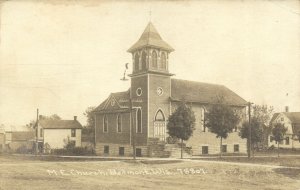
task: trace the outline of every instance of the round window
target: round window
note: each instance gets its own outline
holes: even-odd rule
[[[141,96],[142,94],[142,89],[140,88],[139,87],[136,91],[137,96]]]
[[[163,89],[160,87],[158,87],[157,89],[157,93],[160,97],[163,93]]]

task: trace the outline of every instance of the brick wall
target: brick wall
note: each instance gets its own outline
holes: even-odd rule
[[[206,128],[204,133],[203,122],[204,116],[203,116],[205,108],[207,111],[208,107],[207,105],[196,104],[192,104],[191,103],[193,112],[194,112],[196,121],[195,122],[195,129],[192,136],[186,143],[187,148],[188,147],[192,147],[193,155],[198,155],[202,154],[202,146],[208,146],[208,154],[218,154],[220,151],[220,139],[215,137],[217,136],[213,133],[209,132],[207,128]],[[239,153],[247,153],[247,143],[246,139],[241,139],[238,134],[238,129],[235,133],[235,131],[229,134],[228,138],[222,140],[222,144],[227,146],[227,152],[230,153],[234,153],[234,145],[239,145]],[[234,108],[237,109],[241,114],[241,121],[238,126],[241,127],[242,123],[246,118],[246,112],[245,108],[239,107]],[[172,103],[172,111],[175,111],[177,105]]]
[[[133,108],[141,108],[142,112],[142,133],[136,133],[136,143],[140,145],[146,145],[147,143],[148,129],[148,82],[148,76],[146,75],[139,75],[141,76],[136,76],[132,78],[131,79],[131,93]],[[139,88],[143,89],[142,90],[142,93],[139,97],[135,91]],[[134,128],[136,125],[136,114],[134,114]],[[133,129],[136,131],[136,128]]]
[[[104,143],[97,143],[96,146],[95,150],[97,155],[106,156],[120,156],[119,153],[119,149],[120,147],[124,147],[124,156],[133,156],[133,147],[128,144],[122,144]],[[142,156],[148,156],[148,148],[145,146],[136,146],[136,148],[140,148],[142,152]],[[109,153],[107,154],[104,153],[104,146],[109,146]]]
[[[169,100],[170,94],[170,77],[168,76],[154,75],[149,75],[149,129],[149,133],[148,137],[154,137],[154,123],[155,115],[160,108],[164,114],[165,118],[166,122],[167,121],[170,111],[170,104]],[[158,86],[159,87],[163,89],[163,94],[160,96],[158,96],[157,91]]]
[[[193,103],[192,108],[195,114],[196,119],[195,124],[195,131],[193,132],[193,136],[188,140],[187,145],[187,146],[191,146],[193,150],[193,155],[197,155],[202,154],[202,146],[208,146],[208,154],[216,154],[220,152],[220,138],[216,138],[216,134],[212,133],[206,128],[205,132],[204,133],[203,126],[203,122],[204,106],[202,105],[198,105],[194,104]],[[227,138],[222,140],[222,145],[227,145],[227,152],[230,153],[234,153],[234,145],[239,145],[239,153],[246,153],[247,151],[247,144],[245,139],[241,139],[238,134],[238,130],[229,134]],[[242,116],[243,116],[239,126],[241,126],[242,122],[245,118],[245,109],[243,108],[239,108]]]
[[[96,114],[96,142],[99,143],[110,143],[125,144],[129,144],[130,142],[130,115],[129,113],[111,113],[109,114],[105,114],[107,116],[108,122],[108,131],[106,134],[103,130],[103,120],[104,114],[100,114]],[[119,114],[122,118],[121,120],[122,124],[122,132],[117,132],[117,116]]]

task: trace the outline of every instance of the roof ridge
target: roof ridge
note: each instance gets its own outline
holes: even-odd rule
[[[150,31],[151,26],[151,21],[147,24],[149,25],[148,29],[149,31],[148,31],[147,44],[149,44],[150,34],[151,29]]]
[[[70,119],[62,119],[58,120],[48,119],[49,120],[45,119],[47,120],[43,119],[45,120],[41,120],[38,122],[61,122],[72,121],[76,121],[78,120]]]
[[[171,97],[179,99],[183,97],[187,98],[187,101],[191,101],[205,103],[213,103],[215,102],[214,97],[219,94],[224,94],[225,98],[226,96],[226,101],[228,104],[240,106],[240,105],[245,106],[247,102],[241,97],[233,91],[227,87],[223,85],[208,83],[201,82],[197,81],[192,81],[180,79],[171,79]]]
[[[211,83],[205,82],[195,81],[191,80],[183,79],[172,78],[171,80],[175,80],[184,81],[198,83],[212,85],[218,86],[222,86],[227,88],[225,85],[221,84]]]
[[[123,93],[127,93],[129,90],[129,89],[126,91],[113,92],[111,94]]]
[[[288,112],[282,111],[284,112],[276,112],[273,114],[300,114],[300,112]]]

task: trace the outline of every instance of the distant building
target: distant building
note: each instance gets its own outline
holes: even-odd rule
[[[173,74],[169,72],[169,59],[170,53],[175,50],[164,41],[154,27],[152,23],[149,23],[140,38],[128,51],[132,54],[133,68],[133,72],[129,75],[131,78],[131,86],[128,91],[113,93],[95,109],[95,129],[96,153],[99,155],[128,155],[132,155],[132,146],[134,140],[136,147],[136,156],[167,156],[163,152],[168,152],[178,148],[174,145],[168,144],[167,119],[178,106],[179,102],[184,100],[191,105],[196,117],[195,130],[192,137],[186,142],[186,146],[192,148],[192,155],[211,154],[217,154],[220,150],[219,139],[212,133],[207,130],[204,124],[204,114],[212,104],[216,104],[216,95],[224,95],[226,102],[241,114],[242,121],[246,116],[246,108],[247,102],[235,93],[226,87],[221,85],[175,79],[171,78]],[[226,138],[223,142],[222,152],[235,153],[246,153],[246,140],[239,137],[237,129]],[[132,99],[133,110],[133,117],[132,128],[130,128],[129,97]]]
[[[73,120],[63,120],[43,119],[39,120],[38,125],[37,131],[39,147],[42,147],[42,149],[49,149],[64,148],[64,147],[69,141],[73,143],[77,147],[81,146],[81,141],[82,125],[78,122],[77,117],[75,115]]]
[[[272,118],[270,122],[271,126],[277,123],[282,123],[287,129],[287,131],[283,141],[281,142],[280,143],[280,147],[285,148],[300,148],[300,142],[299,138],[300,132],[300,112],[282,112],[280,113],[275,113]],[[268,139],[268,145],[269,147],[273,145],[273,146],[277,147],[277,141],[276,143],[271,133]]]
[[[6,131],[5,134],[5,150],[9,152],[15,152],[19,150],[17,149],[24,148],[22,149],[32,150],[35,137],[35,132],[33,131]]]
[[[4,151],[5,149],[5,131],[3,127],[2,129],[0,125],[0,153]]]

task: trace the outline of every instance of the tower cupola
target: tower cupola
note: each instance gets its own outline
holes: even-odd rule
[[[151,22],[149,22],[143,33],[139,39],[132,47],[128,49],[128,52],[132,53],[133,61],[133,74],[143,73],[151,71],[163,73],[168,73],[168,61],[169,53],[175,50],[171,46],[163,40]]]

